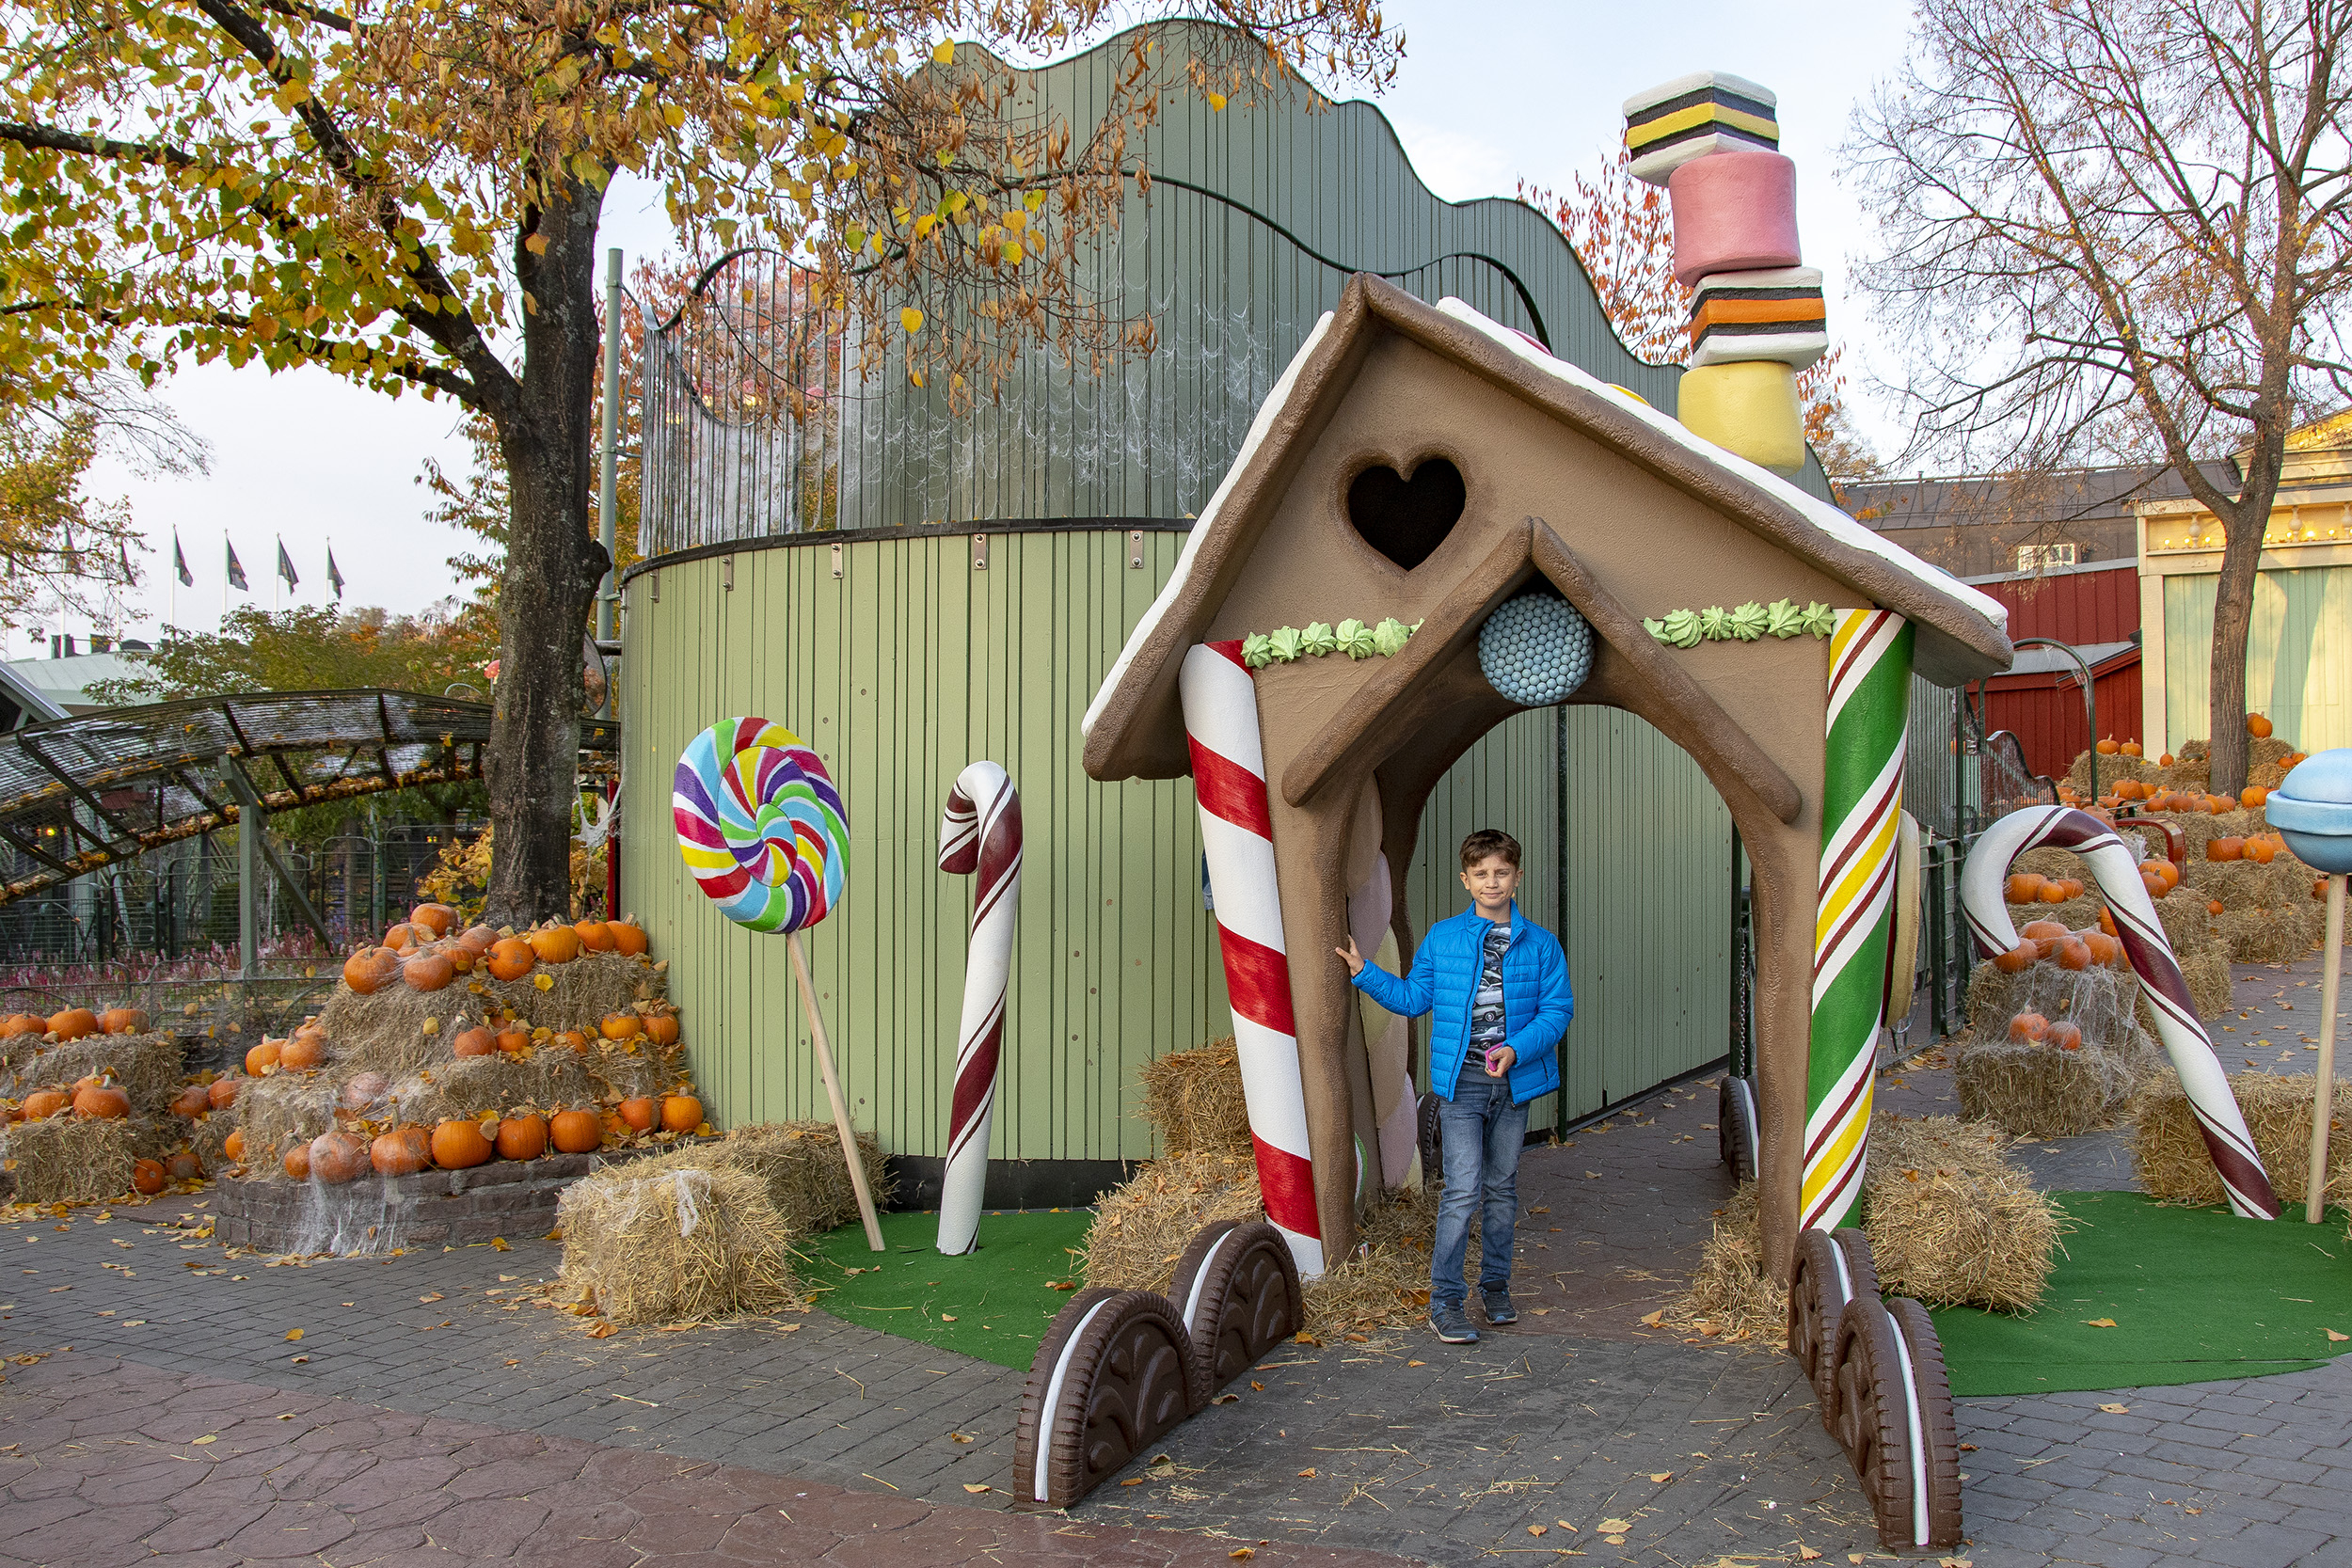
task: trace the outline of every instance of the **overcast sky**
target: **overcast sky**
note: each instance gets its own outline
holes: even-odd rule
[[[1621,132],[1620,103],[1629,92],[1695,69],[1727,69],[1778,92],[1784,148],[1799,164],[1800,222],[1807,261],[1827,273],[1835,339],[1846,342],[1854,385],[1880,357],[1852,310],[1840,308],[1849,256],[1867,242],[1851,197],[1837,183],[1835,155],[1856,99],[1899,62],[1909,21],[1904,5],[1831,0],[1765,7],[1711,0],[1665,11],[1655,6],[1389,0],[1385,14],[1406,32],[1407,51],[1395,88],[1379,100],[1426,183],[1449,200],[1512,193],[1519,180],[1558,187],[1612,156]],[[186,372],[163,389],[183,422],[212,445],[212,472],[201,478],[143,480],[110,464],[95,476],[94,494],[128,497],[152,548],[137,565],[145,581],[125,605],[122,634],[152,638],[167,613],[181,626],[212,630],[223,609],[223,535],[233,541],[254,592],[230,603],[326,603],[327,542],[348,581],[345,601],[412,612],[454,591],[444,561],[467,543],[421,520],[429,500],[414,480],[427,455],[461,471],[466,456],[454,404],[370,394],[316,369],[278,374],[216,366]],[[625,184],[606,208],[605,239],[637,256],[660,247],[668,236],[656,192]],[[303,580],[291,596],[278,586],[272,570],[281,535]],[[197,581],[178,589],[169,566],[175,526]],[[33,646],[20,631],[5,654],[23,657]],[[1886,430],[1864,402],[1866,429]]]

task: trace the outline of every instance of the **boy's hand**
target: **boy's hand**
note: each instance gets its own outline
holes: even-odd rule
[[[1358,949],[1351,933],[1344,946],[1334,949],[1335,953],[1347,964],[1351,976],[1360,974],[1365,962]]]
[[[1517,1060],[1515,1048],[1505,1045],[1489,1048],[1485,1057],[1486,1070],[1489,1076],[1499,1077],[1506,1075]]]

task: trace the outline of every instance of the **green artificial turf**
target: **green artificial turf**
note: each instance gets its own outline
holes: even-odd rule
[[[849,1224],[803,1245],[814,1258],[801,1272],[815,1289],[817,1305],[845,1321],[1016,1369],[1029,1368],[1044,1329],[1073,1292],[1052,1287],[1076,1278],[1077,1257],[1093,1216],[1087,1209],[991,1212],[981,1216],[976,1252],[946,1258],[935,1251],[938,1218],[934,1212],[892,1212],[880,1216],[886,1251],[871,1252],[861,1224]]]
[[[2329,1339],[2329,1332],[2352,1337],[2352,1256],[2341,1211],[2318,1226],[2305,1223],[2299,1203],[2276,1222],[2236,1219],[2224,1209],[2167,1208],[2136,1192],[2051,1194],[2070,1222],[2042,1302],[2032,1314],[2013,1315],[1954,1307],[1933,1312],[1954,1395],[1987,1396],[2172,1385],[2308,1369],[2352,1349],[2352,1339]]]

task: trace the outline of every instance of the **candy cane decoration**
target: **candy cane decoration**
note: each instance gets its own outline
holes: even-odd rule
[[[977,875],[970,927],[966,972],[952,1093],[950,1132],[943,1182],[936,1248],[945,1255],[961,1255],[974,1250],[984,1189],[1007,991],[1017,911],[1022,854],[1022,821],[1018,796],[1002,767],[991,760],[969,764],[957,777],[943,812],[939,868],[952,875]]]
[[[1877,1045],[1885,1000],[1885,959],[1896,865],[1914,629],[1902,617],[1883,610],[1840,610],[1831,640],[1820,869],[1816,927],[1804,1150],[1801,1180],[1801,1226],[1833,1230],[1846,1218],[1861,1188]]]
[[[2124,954],[2155,1018],[2157,1035],[2180,1078],[2234,1214],[2274,1220],[2280,1207],[2138,870],[2137,858],[2108,825],[2077,809],[2044,806],[2013,811],[1986,830],[1966,861],[1961,882],[1962,906],[1979,954],[1988,958],[2019,946],[2003,891],[2010,863],[2027,849],[2044,847],[2072,850],[2083,859],[2106,905]]]
[[[1180,669],[1179,686],[1200,819],[1204,855],[1213,894],[1256,1162],[1267,1217],[1287,1240],[1302,1277],[1318,1277],[1324,1267],[1288,965],[1278,891],[1269,800],[1254,686],[1237,640],[1194,646]]]

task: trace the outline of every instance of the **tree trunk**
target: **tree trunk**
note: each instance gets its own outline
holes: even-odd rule
[[[485,918],[494,926],[570,917],[569,850],[577,773],[578,727],[583,698],[581,642],[605,561],[589,530],[594,403],[600,343],[594,266],[601,192],[565,178],[550,178],[548,205],[518,239],[514,258],[524,298],[523,372],[513,408],[495,418],[510,481],[511,532],[500,594],[501,638],[492,735],[484,763],[495,844]],[[534,235],[547,243],[535,256],[524,242]]]
[[[2252,616],[2264,539],[2283,465],[2286,423],[2282,397],[2274,403],[2282,409],[2275,425],[2262,428],[2249,455],[2234,515],[2223,515],[2225,549],[2216,594],[2209,675],[2210,789],[2235,800],[2248,784],[2249,762],[2247,672]]]

